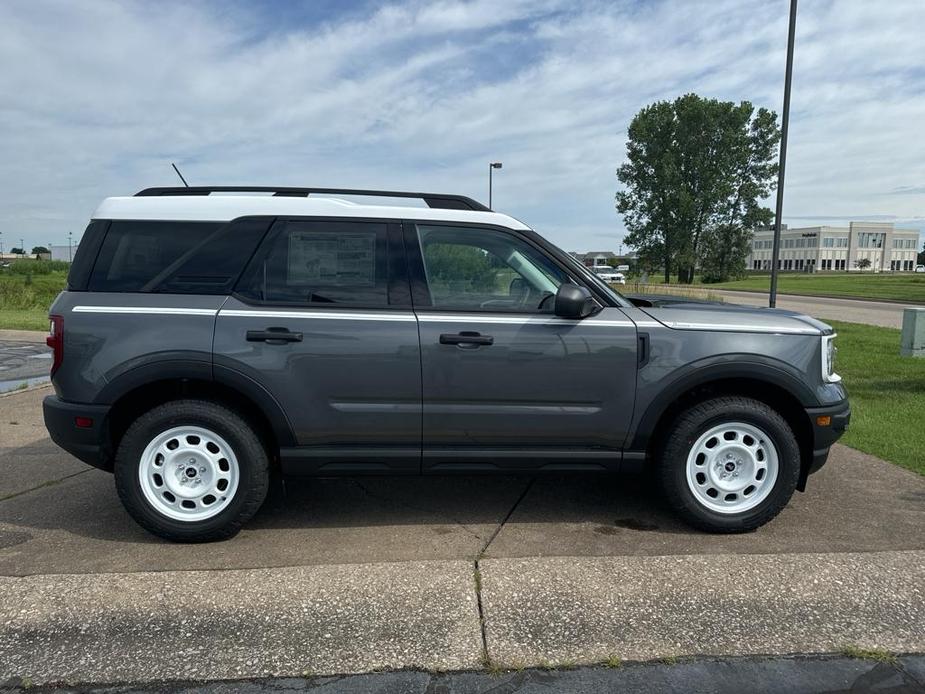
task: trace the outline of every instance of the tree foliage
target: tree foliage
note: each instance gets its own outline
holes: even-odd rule
[[[721,281],[742,273],[752,228],[771,222],[773,212],[759,203],[772,192],[777,174],[776,151],[780,136],[774,112],[755,108],[746,100],[737,105],[688,93],[672,102],[660,101],[641,109],[628,128],[627,161],[618,168],[616,175],[625,188],[616,195],[616,205],[629,232],[624,241],[636,249],[644,267],[663,268],[667,282],[674,270],[681,281],[691,282],[696,265],[701,267],[705,281]]]
[[[33,255],[44,254],[49,254],[50,250],[46,247],[42,246],[33,247],[31,252]]]
[[[865,270],[871,268],[871,262],[869,258],[864,257],[859,259],[855,262],[856,267],[860,270]]]

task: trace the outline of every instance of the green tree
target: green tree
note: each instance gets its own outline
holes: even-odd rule
[[[923,243],[923,246],[922,251],[917,254],[917,264],[924,265],[925,265],[925,243]]]
[[[870,259],[865,257],[860,259],[855,262],[856,267],[860,270],[865,270],[871,268],[871,263]]]
[[[49,254],[50,250],[46,247],[42,246],[36,246],[32,248],[32,254],[36,256],[40,254]]]
[[[17,255],[25,255],[25,250],[19,247],[15,247],[10,250],[10,254]]]
[[[777,170],[775,155],[780,136],[774,112],[754,108],[750,102],[733,103],[687,94],[671,102],[661,101],[641,109],[628,128],[627,161],[618,168],[616,175],[625,188],[616,194],[616,204],[628,231],[625,242],[637,249],[642,266],[663,268],[666,282],[676,270],[679,281],[691,282],[697,264],[709,270],[709,277],[725,278],[744,265],[751,228],[771,220],[772,212],[758,203],[772,192]]]

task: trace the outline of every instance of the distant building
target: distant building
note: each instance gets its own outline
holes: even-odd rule
[[[780,251],[778,262],[779,269],[786,271],[858,271],[857,262],[865,258],[871,262],[868,271],[911,271],[915,269],[919,240],[919,231],[895,229],[893,223],[851,222],[848,228],[827,226],[782,229]],[[746,260],[748,270],[770,270],[773,242],[773,229],[760,229],[754,232],[750,252]]]
[[[77,247],[77,243],[70,245],[53,245],[49,247],[51,254],[51,259],[58,261],[65,261],[69,262],[73,260],[73,254],[76,253]]]

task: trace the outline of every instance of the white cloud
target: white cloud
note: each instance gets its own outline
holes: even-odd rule
[[[0,231],[31,243],[47,242],[81,229],[100,198],[175,181],[168,162],[176,160],[192,182],[435,189],[487,198],[487,161],[500,158],[506,164],[495,180],[495,206],[529,222],[569,250],[616,245],[623,228],[612,204],[627,126],[634,113],[651,101],[690,92],[780,109],[788,5],[785,0],[645,2],[491,1],[390,4],[371,13],[331,18],[317,26],[266,27],[266,18],[245,6],[87,1],[69,4],[42,2],[0,3]],[[903,221],[923,218],[925,195],[914,192],[925,178],[920,127],[925,120],[925,74],[918,51],[925,10],[920,1],[880,3],[845,1],[801,4],[798,26],[785,217],[890,215]]]

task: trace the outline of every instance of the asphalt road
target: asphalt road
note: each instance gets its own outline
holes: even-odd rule
[[[158,683],[146,686],[57,688],[62,694],[127,694],[137,692],[152,692],[178,694],[249,694],[311,692],[338,694],[365,692],[416,694],[545,694],[551,692],[568,692],[572,694],[599,694],[603,692],[633,692],[637,694],[777,694],[784,692],[795,694],[892,692],[896,694],[925,694],[925,656],[904,656],[889,664],[842,657],[805,657],[710,659],[691,659],[676,663],[629,664],[613,667],[550,669],[528,669],[494,673],[478,672],[433,673],[417,671],[404,671],[344,676],[316,676],[207,683]]]
[[[912,307],[908,304],[835,298],[811,297],[792,295],[778,295],[777,307],[810,315],[823,320],[836,320],[895,328],[901,328],[904,309]],[[729,303],[764,307],[768,305],[768,295],[763,293],[723,290],[710,290],[721,296]]]
[[[52,358],[51,350],[42,342],[20,340],[16,341],[0,339],[0,393],[6,392],[20,388],[23,384],[34,385],[47,380]]]
[[[595,663],[614,656],[637,662],[694,655],[720,656],[836,652],[850,644],[906,653],[925,651],[925,479],[842,446],[775,522],[748,536],[712,536],[692,531],[673,520],[646,477],[622,479],[589,476],[517,477],[359,478],[276,483],[264,508],[237,538],[208,545],[169,545],[146,534],[121,509],[109,474],[90,469],[56,449],[45,436],[38,407],[47,388],[0,397],[0,638],[0,678],[97,682],[230,679],[354,673],[382,669],[416,668],[432,671],[479,669],[486,661],[513,668],[548,663]]]

